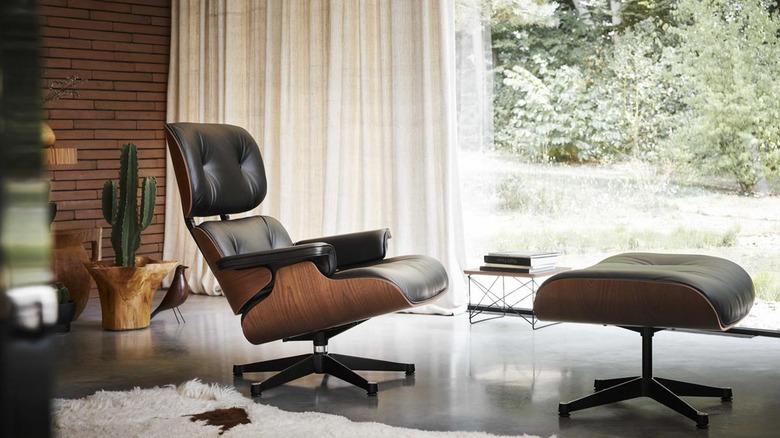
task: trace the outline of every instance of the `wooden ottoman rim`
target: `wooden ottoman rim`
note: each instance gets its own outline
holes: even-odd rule
[[[710,300],[699,290],[691,286],[680,282],[631,279],[597,278],[557,278],[553,277],[541,286],[534,303],[534,314],[541,320],[648,327],[704,329],[725,331],[737,323],[724,324]],[[588,283],[589,293],[581,293],[583,282]]]

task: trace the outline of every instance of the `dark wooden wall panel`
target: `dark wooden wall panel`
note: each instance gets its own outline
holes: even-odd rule
[[[110,244],[110,229],[100,213],[100,191],[106,178],[116,179],[121,145],[134,142],[139,148],[139,176],[156,176],[158,184],[154,222],[143,234],[139,254],[159,258],[162,254],[164,225],[165,145],[163,126],[166,115],[166,92],[169,55],[170,21],[170,0],[41,0],[39,12],[42,29],[42,78],[44,87],[54,80],[77,74],[85,80],[79,84],[79,97],[45,104],[46,116],[57,137],[57,146],[78,147],[79,164],[72,168],[52,171],[52,200],[57,201],[59,209],[54,227],[60,229],[104,227],[104,258],[114,258]]]

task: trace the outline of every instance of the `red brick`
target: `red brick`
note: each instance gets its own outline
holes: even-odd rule
[[[111,61],[115,60],[115,54],[112,52],[92,50],[71,49],[61,48],[50,48],[45,50],[44,55],[52,57],[74,59],[101,60],[106,60]],[[77,42],[81,40],[73,40]]]
[[[151,23],[152,25],[161,26],[169,26],[171,25],[171,21],[170,17],[152,17],[151,19]]]
[[[140,102],[116,101],[107,101],[95,101],[95,109],[118,110],[154,110],[154,102],[145,102],[147,101]]]
[[[138,148],[142,148],[165,149],[166,145],[165,141],[155,140],[140,140],[135,142]]]
[[[97,130],[93,133],[96,139],[119,139],[120,142],[141,139],[155,139],[154,131],[135,130]]]
[[[117,54],[117,59],[126,62],[137,62],[144,63],[163,64],[167,64],[169,58],[167,54],[134,53],[128,52],[125,52]]]
[[[152,44],[159,45],[168,46],[170,38],[169,33],[163,36],[159,35],[148,35],[136,34],[132,36],[132,41],[136,43]]]
[[[61,191],[74,190],[76,187],[76,181],[50,181],[50,187],[52,191]]]
[[[50,200],[57,202],[61,201],[80,200],[90,200],[98,198],[98,191],[57,191],[50,194]]]
[[[74,124],[73,120],[51,120],[47,122],[50,127],[54,130],[63,129],[70,129],[74,128]]]
[[[132,13],[135,14],[155,16],[162,17],[170,17],[170,7],[159,7],[136,5],[132,5]]]
[[[42,73],[43,78],[62,79],[70,77],[74,75],[78,75],[81,79],[86,80],[90,80],[93,76],[93,72],[89,70],[76,70],[68,68],[60,69],[62,68],[51,68],[47,69],[44,69]]]
[[[75,128],[80,129],[135,129],[137,126],[137,122],[130,120],[125,121],[105,120],[76,120],[74,122]],[[100,101],[95,103],[101,103]]]
[[[109,61],[81,60],[73,60],[72,62],[73,68],[87,69],[92,70],[119,71],[132,71],[134,67],[132,63]]]
[[[168,64],[160,64],[138,63],[134,63],[135,71],[140,72],[148,72],[163,73],[167,72],[168,68]]]
[[[161,178],[165,176],[165,168],[159,168],[157,169],[139,169],[139,177],[148,177],[153,176],[157,178]]]
[[[101,208],[100,200],[95,199],[89,200],[78,200],[66,201],[58,202],[58,208],[65,210],[74,210],[93,209],[97,209]],[[96,171],[88,171],[96,174],[98,172],[116,174],[116,172],[112,171],[105,171],[100,170]]]
[[[122,82],[118,81],[113,83],[116,90],[130,90],[134,91],[155,92],[165,92],[167,88],[167,84],[158,83],[142,82]]]
[[[38,3],[41,5],[58,6],[63,7],[61,6],[66,6],[66,0],[40,0]]]
[[[170,35],[170,29],[166,27],[159,26],[145,25],[140,24],[118,23],[113,23],[113,30],[119,32],[123,32],[137,34],[166,35]]]
[[[91,139],[95,138],[94,131],[90,130],[58,130],[55,134],[57,139],[61,140],[68,139]]]
[[[111,23],[101,22],[93,20],[83,19],[78,19],[55,17],[46,17],[46,25],[53,27],[60,27],[72,29],[86,29],[102,31],[109,31],[114,30],[114,25]]]
[[[141,92],[137,92],[137,100],[142,101],[153,101],[162,102],[166,101],[166,93]]]
[[[62,59],[44,58],[41,63],[43,68],[71,68],[71,61],[68,59]]]
[[[114,149],[118,147],[118,141],[109,139],[91,140],[66,140],[58,141],[57,144],[58,146],[67,147],[77,147],[81,153],[82,150],[103,149]]]
[[[95,71],[91,73],[95,79],[113,80],[128,81],[153,81],[153,74],[151,73],[123,72],[105,71]]]
[[[102,50],[109,50],[119,52],[128,52],[149,53],[168,54],[168,46],[166,45],[147,44],[137,43],[128,43],[104,41],[92,41],[92,48]]]
[[[58,210],[55,216],[55,221],[64,221],[73,220],[75,216],[75,212],[71,210],[70,211]]]
[[[113,111],[80,110],[48,110],[48,117],[52,119],[113,119],[115,115]]]
[[[75,220],[71,221],[55,222],[52,229],[59,230],[74,230],[94,228],[95,226],[95,220],[80,220],[78,221]]]
[[[138,121],[137,124],[137,128],[140,129],[149,129],[163,131],[165,123],[162,121]]]
[[[119,3],[112,1],[79,0],[68,0],[67,3],[70,8],[80,8],[94,10],[98,10],[130,13],[132,7],[131,5]]]
[[[98,189],[102,188],[104,184],[104,180],[78,180],[77,183],[77,190],[83,190]],[[119,155],[118,149],[116,152],[117,156]]]
[[[116,119],[123,120],[165,120],[165,113],[161,112],[145,111],[116,111]]]
[[[94,79],[90,79],[82,82],[78,84],[77,92],[78,92],[80,97],[82,92],[86,92],[86,90],[113,90],[114,86],[114,81],[102,81]]]
[[[70,35],[72,38],[76,38],[92,40],[110,41],[129,42],[132,40],[132,35],[126,33],[108,32],[96,30],[70,29]]]
[[[91,210],[79,210],[75,211],[75,219],[95,219],[99,220],[103,219],[102,210],[93,209]],[[104,234],[104,238],[111,237]]]
[[[87,100],[73,99],[63,98],[58,100],[46,102],[44,105],[44,108],[49,109],[94,109],[94,104],[92,100]],[[44,90],[44,95],[46,92]]]
[[[122,3],[128,3],[134,5],[143,5],[163,7],[170,7],[170,0],[113,0]]]
[[[55,37],[43,37],[41,41],[42,47],[47,48],[57,47],[60,48],[83,49],[90,49],[91,47],[90,41],[67,38]]]
[[[39,13],[51,17],[83,18],[89,18],[89,12],[85,10],[62,7],[55,6],[41,5],[39,8]]]
[[[92,20],[96,20],[114,22],[118,22],[140,24],[151,24],[151,17],[138,15],[100,11],[91,11],[89,15]]]
[[[44,37],[69,37],[69,29],[51,27],[47,26],[40,26],[41,35]]]
[[[123,91],[114,91],[92,90],[85,90],[79,92],[79,97],[83,99],[106,100],[119,100],[132,101],[137,99],[137,96],[135,92]]]

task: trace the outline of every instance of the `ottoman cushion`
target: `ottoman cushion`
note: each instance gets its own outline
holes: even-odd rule
[[[750,276],[738,265],[725,259],[702,255],[635,253],[625,253],[608,258],[589,268],[564,272],[551,277],[539,289],[534,305],[534,312],[539,319],[548,320],[666,328],[694,328],[724,330],[737,323],[750,311],[754,298],[754,287]]]

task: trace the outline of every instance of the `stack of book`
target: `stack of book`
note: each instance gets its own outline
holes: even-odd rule
[[[504,252],[491,252],[484,256],[484,263],[480,268],[481,271],[515,272],[520,273],[537,274],[553,270],[556,266],[561,253],[555,252],[536,252],[514,251],[506,251]]]

